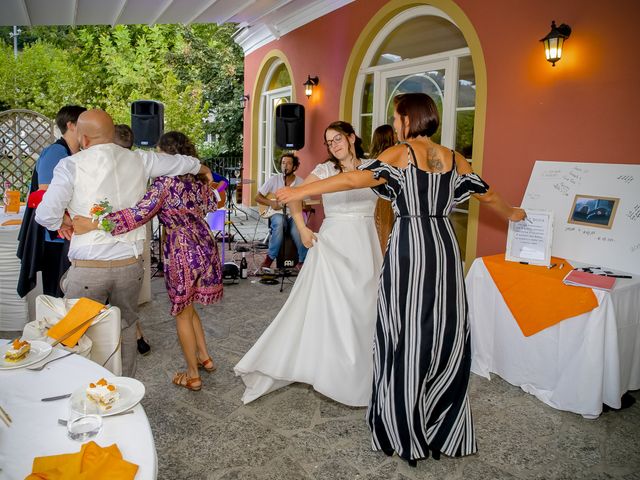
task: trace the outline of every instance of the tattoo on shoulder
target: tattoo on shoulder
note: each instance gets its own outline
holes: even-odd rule
[[[435,171],[439,171],[443,169],[443,165],[442,161],[438,157],[438,151],[434,147],[430,147],[427,152],[427,164],[430,169]]]

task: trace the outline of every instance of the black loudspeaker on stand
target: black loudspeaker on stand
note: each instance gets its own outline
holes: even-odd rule
[[[305,111],[302,105],[294,103],[284,103],[277,106],[275,111],[276,123],[275,134],[277,146],[284,149],[298,150],[304,147],[305,141]]]
[[[164,105],[159,102],[151,100],[138,100],[131,103],[131,126],[134,136],[134,145],[141,147],[155,147],[158,143],[164,131]]]

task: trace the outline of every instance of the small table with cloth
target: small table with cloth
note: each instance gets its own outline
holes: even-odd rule
[[[544,314],[538,297],[571,270],[568,261],[562,271],[505,261],[505,269],[536,269],[538,285],[530,287],[525,293],[531,305],[537,309],[541,330],[536,333],[531,324],[524,324],[526,336],[505,301],[486,265],[501,256],[478,258],[473,263],[466,278],[472,345],[472,372],[487,378],[494,373],[554,408],[574,412],[588,418],[596,418],[602,411],[603,403],[613,408],[621,408],[620,398],[626,391],[640,388],[640,278],[618,279],[612,291],[592,290],[598,303],[594,308],[551,324],[546,320],[562,308],[563,299],[561,295],[546,303],[548,314]],[[570,287],[565,288],[589,292],[585,287]]]
[[[42,403],[41,398],[55,396],[73,392],[79,387],[103,377],[108,380],[114,376],[108,370],[79,355],[72,355],[48,365],[41,371],[33,371],[23,368],[0,371],[0,404],[12,418],[11,427],[0,422],[0,464],[5,478],[24,478],[32,471],[32,460],[36,457],[78,452],[82,443],[68,439],[66,427],[58,425],[58,418],[68,419],[69,398]],[[139,404],[133,407],[133,414],[104,417],[101,433],[91,439],[103,447],[116,443],[126,461],[139,465],[136,480],[154,480],[157,475],[157,459],[155,446],[149,423],[143,407]],[[56,348],[45,360],[50,360],[68,353]]]

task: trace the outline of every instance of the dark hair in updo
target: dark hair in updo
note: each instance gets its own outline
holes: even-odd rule
[[[347,122],[341,121],[335,121],[328,125],[325,130],[323,136],[323,140],[326,145],[326,132],[329,130],[334,130],[347,137],[353,134],[355,136],[354,151],[350,152],[358,159],[362,159],[365,155],[362,145],[362,139],[356,135],[355,131],[352,125]],[[339,160],[333,156],[327,144],[327,150],[329,157],[327,160],[333,163],[336,170],[342,172],[342,168]]]
[[[170,154],[179,154],[197,157],[196,147],[186,135],[177,131],[170,131],[161,136],[157,147],[163,152]]]

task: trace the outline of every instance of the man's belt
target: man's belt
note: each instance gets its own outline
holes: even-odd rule
[[[139,259],[135,257],[124,258],[126,259],[112,260],[71,260],[71,264],[75,267],[96,268],[107,268],[120,267],[130,265],[137,263]]]

